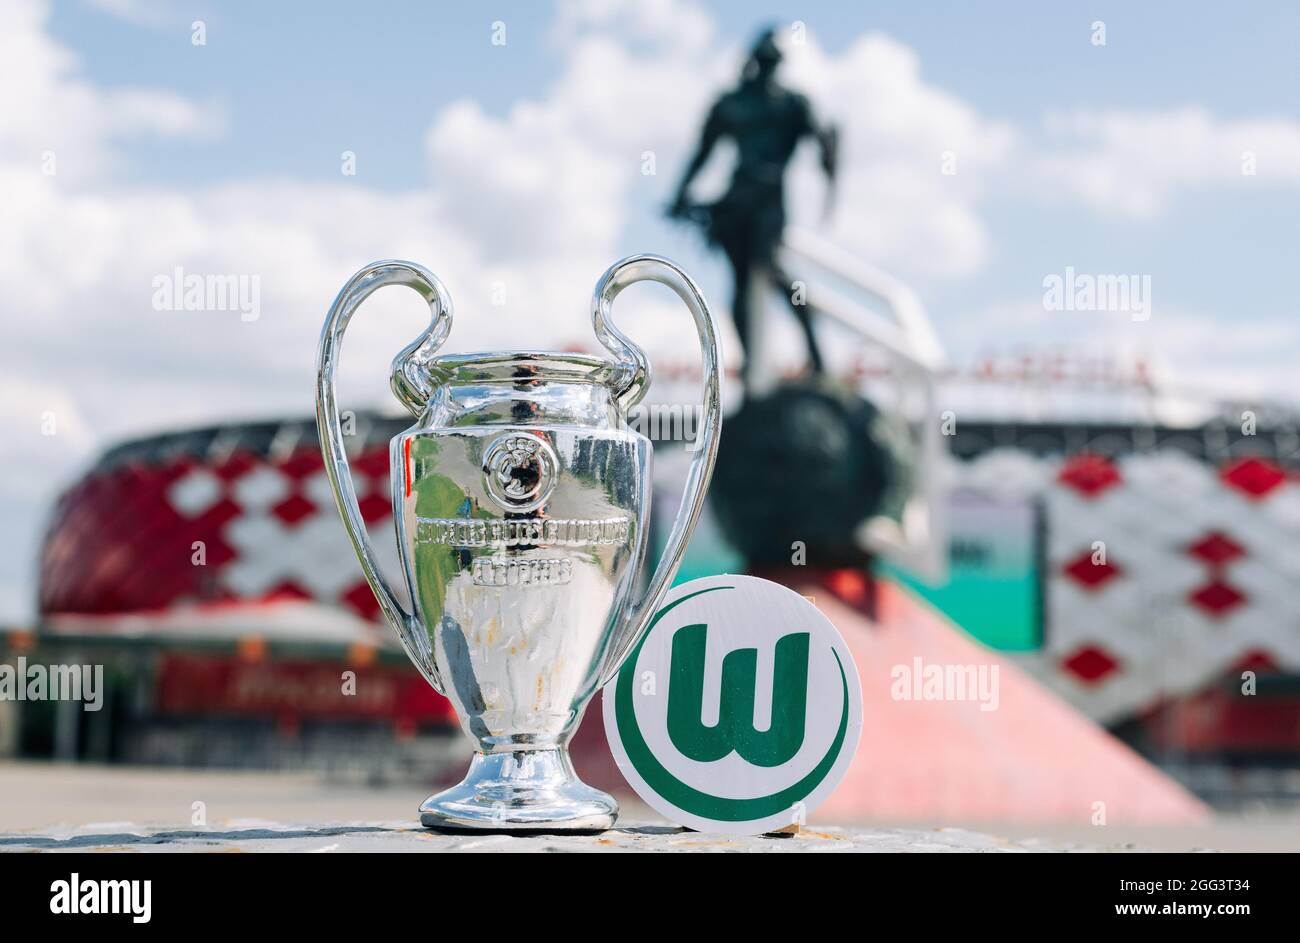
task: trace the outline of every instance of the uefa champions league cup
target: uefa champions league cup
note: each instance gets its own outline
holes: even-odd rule
[[[720,361],[713,319],[696,285],[678,266],[663,258],[643,254],[616,263],[597,282],[591,310],[595,334],[612,359],[561,352],[502,352],[436,357],[452,326],[452,301],[439,279],[419,264],[386,260],[366,266],[347,282],[329,309],[318,350],[317,421],[327,471],[348,534],[384,615],[396,630],[406,652],[430,684],[449,699],[476,750],[464,781],[420,805],[421,824],[434,828],[508,830],[602,830],[615,824],[618,802],[577,778],[566,747],[594,693],[613,676],[645,630],[677,569],[702,507],[720,433]],[[419,291],[431,309],[431,325],[392,361],[392,389],[417,421],[390,441],[391,479],[396,535],[408,602],[395,592],[381,572],[354,493],[335,394],[335,374],[345,330],[360,304],[377,288],[400,284]],[[647,547],[653,449],[650,440],[627,424],[628,411],[644,397],[651,376],[647,356],[611,320],[612,301],[628,286],[643,279],[663,283],[678,295],[692,314],[703,352],[703,414],[680,508],[653,576],[641,579]]]

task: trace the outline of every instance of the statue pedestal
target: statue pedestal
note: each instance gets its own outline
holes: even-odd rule
[[[859,525],[874,515],[896,513],[907,496],[911,476],[903,457],[906,453],[885,417],[866,399],[826,382],[803,381],[784,384],[769,394],[751,399],[727,420],[710,489],[711,506],[724,536],[744,557],[751,572],[786,566],[806,566],[821,570],[868,565],[872,556],[854,538]]]

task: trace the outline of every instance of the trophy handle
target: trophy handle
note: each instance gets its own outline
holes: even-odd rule
[[[328,478],[346,529],[367,580],[386,619],[397,632],[408,655],[439,694],[444,690],[426,635],[416,617],[403,606],[379,570],[355,493],[338,416],[335,377],[344,333],[358,306],[377,289],[389,285],[403,285],[417,290],[432,310],[430,326],[395,359],[392,383],[395,394],[417,417],[423,410],[433,389],[426,363],[450,332],[453,310],[451,298],[438,278],[418,263],[391,260],[372,263],[355,274],[342,289],[329,310],[319,344],[317,360],[317,426]]]
[[[701,347],[704,382],[703,397],[703,422],[684,490],[681,506],[658,564],[641,599],[627,605],[614,632],[601,686],[613,678],[642,634],[675,575],[700,514],[716,457],[721,424],[720,357],[714,321],[704,298],[692,279],[672,261],[653,255],[637,255],[613,264],[597,283],[592,304],[593,326],[599,340],[619,360],[614,379],[617,399],[626,403],[625,409],[639,402],[646,392],[650,381],[650,365],[645,353],[610,321],[613,300],[630,284],[648,280],[666,285],[679,296],[693,315]]]

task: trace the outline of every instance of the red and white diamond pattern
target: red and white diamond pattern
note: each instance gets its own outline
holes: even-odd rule
[[[220,585],[236,598],[257,599],[289,595],[342,605],[367,618],[375,618],[378,610],[338,516],[327,475],[312,452],[302,450],[283,463],[259,462],[228,478],[223,491],[214,491],[199,468],[177,480],[167,497],[175,506],[179,500],[194,508],[201,498],[214,503],[227,495],[243,513],[226,524],[222,536],[236,556],[215,574]],[[391,582],[401,581],[399,557],[392,528],[387,473],[387,449],[375,449],[357,461],[354,484],[380,568]]]
[[[1194,693],[1250,657],[1261,657],[1282,669],[1300,670],[1300,621],[1290,595],[1300,574],[1300,485],[1275,464],[1257,457],[1238,460],[1217,469],[1175,449],[1114,459],[1084,454],[1051,461],[1010,449],[997,449],[957,468],[955,485],[996,496],[1039,496],[1047,513],[1046,642],[1043,651],[1025,656],[1026,667],[1073,704],[1100,721],[1119,720],[1168,697]]]
[[[189,456],[161,464],[124,467],[85,479],[64,498],[44,552],[41,607],[46,613],[87,614],[157,611],[178,605],[299,598],[341,605],[370,621],[378,618],[378,609],[341,524],[318,451],[305,446],[276,461],[241,452],[202,465]],[[369,449],[353,460],[354,482],[382,571],[395,583],[402,580],[393,530],[386,445]],[[207,559],[199,566],[193,560],[196,542],[201,542]]]

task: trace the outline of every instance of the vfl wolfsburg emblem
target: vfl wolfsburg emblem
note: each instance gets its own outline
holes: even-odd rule
[[[602,696],[606,734],[621,771],[640,797],[667,819],[703,831],[755,834],[799,822],[834,789],[850,765],[863,722],[859,681],[850,653],[835,627],[806,599],[780,585],[749,576],[719,576],[692,581],[672,589],[646,634]]]

